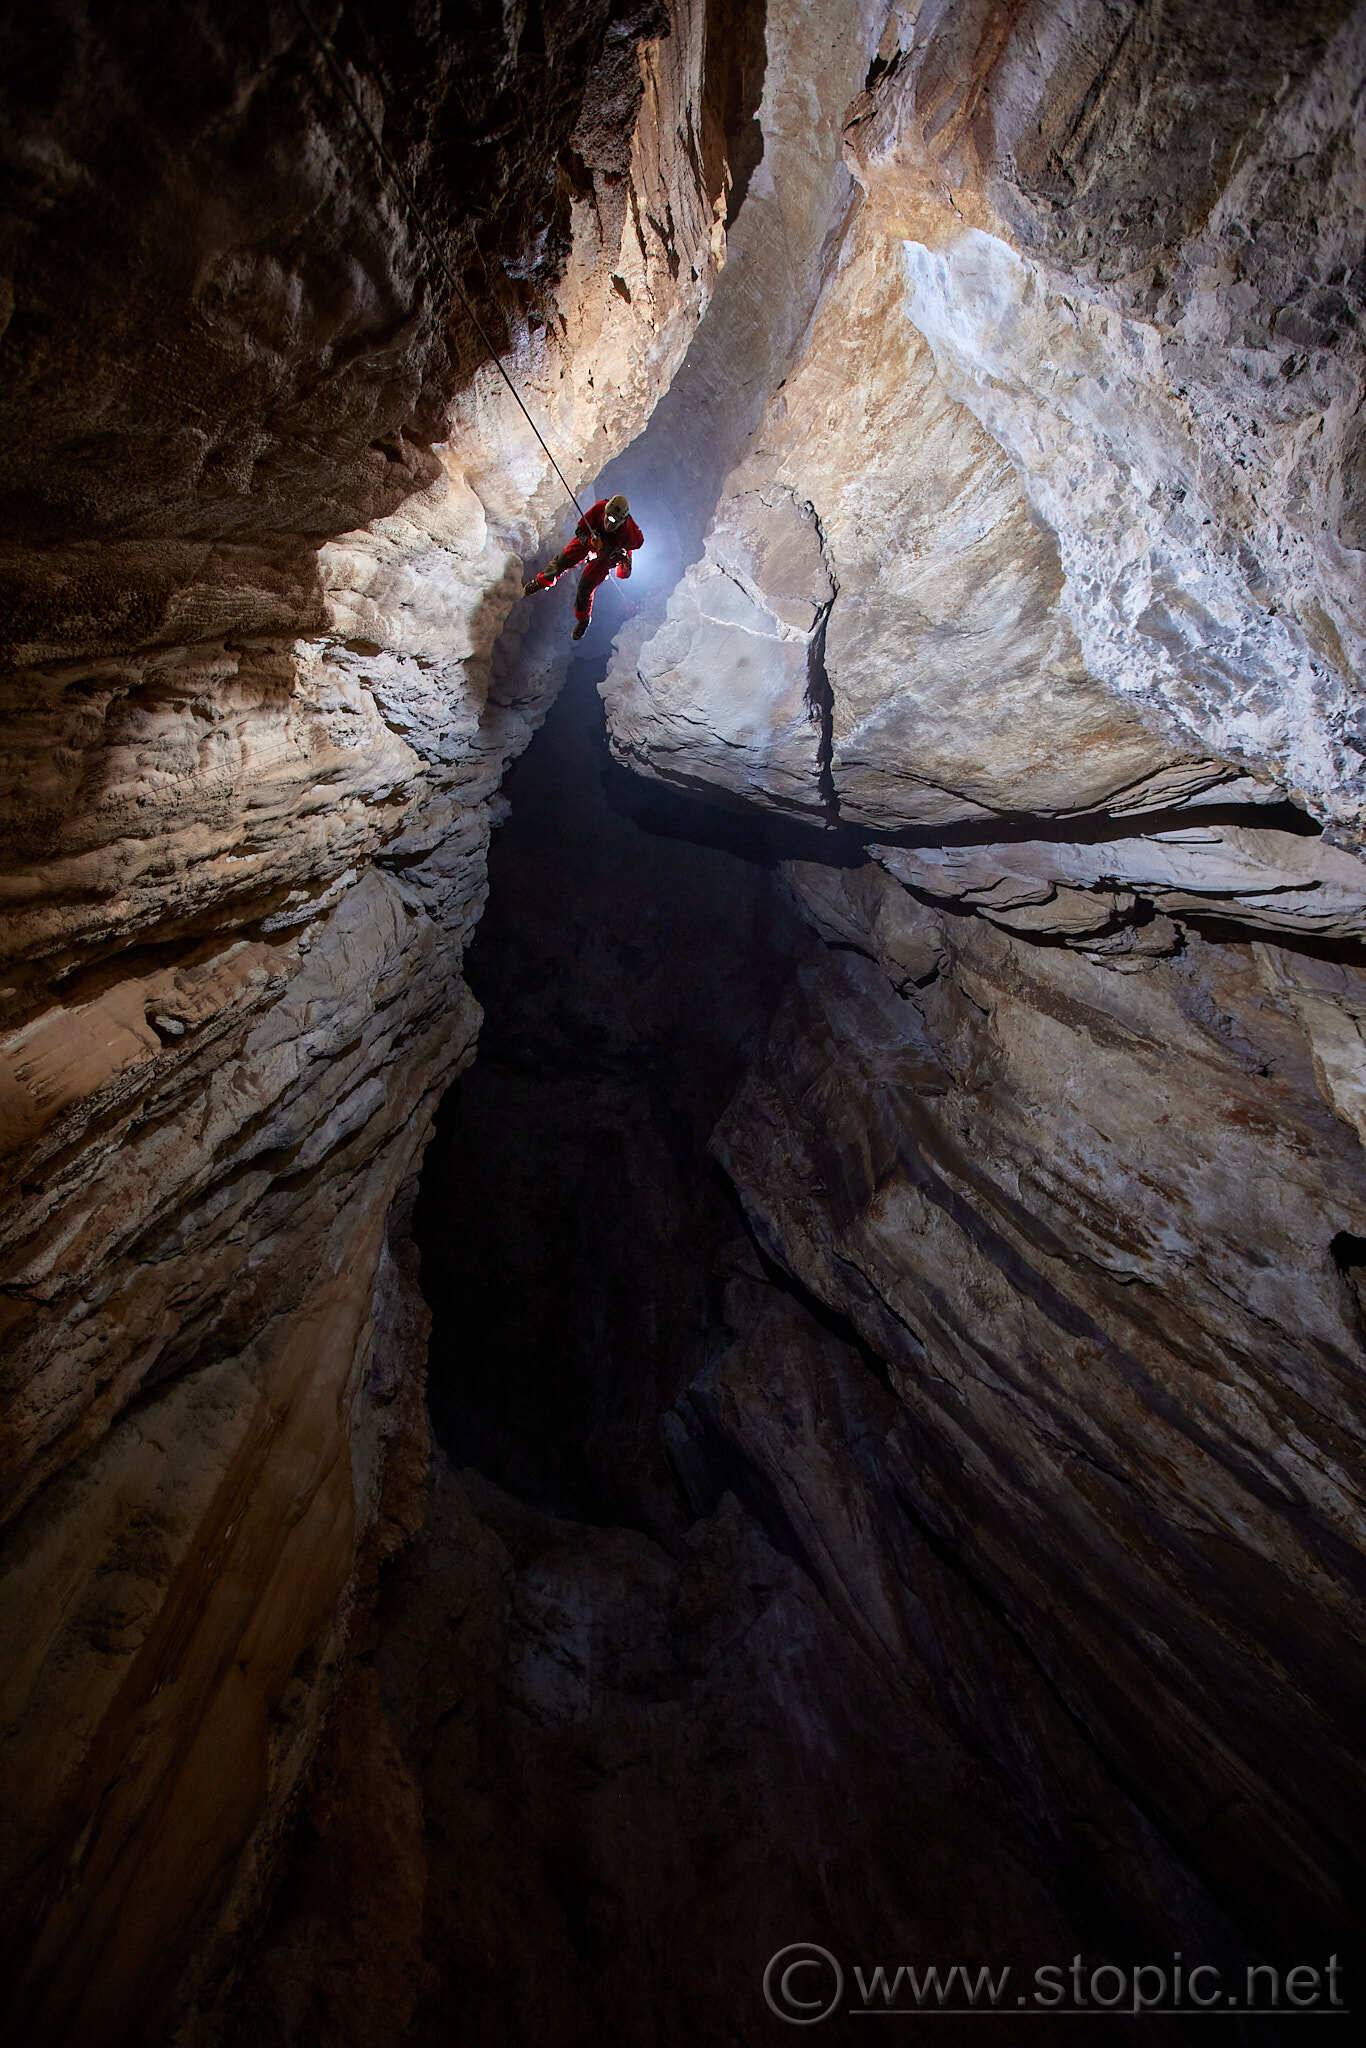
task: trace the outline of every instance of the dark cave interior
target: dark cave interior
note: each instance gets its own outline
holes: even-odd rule
[[[596,686],[605,660],[581,654],[539,734],[508,777],[508,817],[493,839],[489,903],[467,960],[470,984],[484,1008],[480,1058],[449,1094],[425,1163],[414,1231],[422,1248],[422,1285],[433,1312],[428,1391],[438,1437],[454,1465],[472,1466],[543,1512],[676,1533],[683,1500],[664,1460],[658,1423],[705,1362],[716,1333],[714,1271],[723,1248],[745,1229],[741,1210],[706,1146],[792,965],[815,944],[782,886],[764,822],[721,820],[718,845],[705,844],[706,814],[663,791],[652,799],[610,763]],[[691,825],[688,839],[662,827]]]
[[[581,655],[533,744],[511,773],[469,976],[485,1011],[480,1058],[450,1091],[424,1167],[414,1227],[433,1319],[427,1392],[442,1462],[432,1526],[383,1592],[377,1670],[382,1694],[411,1726],[416,1667],[431,1695],[417,1736],[435,1876],[428,1897],[450,1973],[480,2024],[555,2043],[584,2044],[615,2025],[646,2041],[657,1982],[670,1984],[671,2026],[738,2042],[766,2019],[755,2000],[753,1958],[815,1924],[849,1953],[881,1954],[911,1918],[928,1953],[990,1953],[1006,1965],[1080,1952],[1133,1962],[1193,1945],[1204,1958],[1241,1958],[1248,1940],[1153,1825],[1140,1791],[1117,1782],[1019,1633],[921,1521],[898,1471],[917,1454],[885,1362],[765,1256],[707,1142],[788,985],[813,955],[777,866],[793,828],[749,824],[622,776],[609,759],[595,683],[601,663]],[[538,1960],[508,2023],[505,1990],[529,1941]],[[1232,2029],[1241,2042],[1279,2039],[1272,2023],[1247,2018]],[[875,1521],[892,1562],[869,1560],[859,1530]],[[803,1497],[819,1486],[826,1506],[813,1521]]]

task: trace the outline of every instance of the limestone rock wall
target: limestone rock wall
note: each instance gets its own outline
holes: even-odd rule
[[[843,129],[848,168],[812,311],[715,497],[701,547],[643,634],[623,637],[602,692],[617,758],[657,779],[728,804],[827,822],[832,856],[794,866],[793,887],[831,952],[803,975],[715,1140],[763,1245],[886,1360],[916,1448],[908,1505],[1035,1644],[1051,1679],[1126,1783],[1147,1785],[1163,1827],[1261,1940],[1352,1924],[1362,1786],[1342,1708],[1360,1686],[1362,1109],[1361,540],[1354,513],[1362,378],[1361,8],[1217,10],[933,3],[893,9]]]
[[[1275,948],[1183,936],[1172,957],[1112,959],[924,904],[876,867],[845,877],[798,865],[792,879],[837,950],[798,978],[764,1057],[724,1118],[715,1142],[765,1246],[852,1324],[889,1367],[914,1447],[905,1500],[1021,1627],[1052,1679],[1127,1783],[1138,1784],[1186,1854],[1261,1939],[1273,1944],[1350,1927],[1363,1790],[1352,1730],[1359,1712],[1361,1310],[1352,1279],[1366,1190],[1359,1131],[1337,1113]]]
[[[1284,791],[1350,836],[1360,823],[1360,561],[1353,513],[1362,373],[1357,265],[1365,175],[1353,96],[1362,72],[1361,11],[1345,5],[1281,14],[1226,48],[1206,7],[1165,9],[1159,26],[1120,10],[1049,7],[1004,11],[966,4],[897,9],[845,128],[845,154],[859,184],[843,210],[833,274],[743,457],[722,486],[716,516],[727,531],[779,488],[819,524],[837,597],[810,635],[828,680],[830,792],[848,822],[882,832],[988,816],[1163,808],[1221,783],[1241,803]],[[688,725],[728,717],[724,668],[703,632],[691,661],[683,650],[709,569],[699,563],[676,591],[664,644],[620,658],[605,695],[621,755],[672,776],[685,762]],[[738,792],[769,742],[762,722],[703,778]],[[1170,146],[1185,120],[1208,142],[1209,160]],[[795,705],[780,661],[767,689],[779,717]],[[807,780],[820,782],[820,747],[808,750]],[[1217,119],[1200,98],[1217,76]]]
[[[1363,371],[1360,253],[1366,204],[1366,160],[1358,98],[1366,51],[1366,22],[1357,6],[1243,10],[1231,43],[1204,7],[1164,9],[1160,27],[1098,8],[1020,18],[985,65],[952,82],[918,36],[899,70],[896,159],[917,167],[972,224],[937,243],[908,233],[903,251],[911,318],[929,342],[945,382],[1011,455],[1033,510],[1057,539],[1066,607],[1090,669],[1113,692],[1148,708],[1180,738],[1269,771],[1320,814],[1355,828],[1362,796],[1360,430]],[[946,9],[947,25],[962,30],[991,10]],[[890,145],[885,128],[869,141],[876,156]]]
[[[930,1761],[869,1840],[889,1931],[905,1842],[962,1812],[925,1787],[1012,1783],[999,1900],[1021,1938],[1060,1940],[1077,1904],[1033,1895],[1041,1845],[1072,1788],[1123,1866],[1145,1933],[1234,1919],[1233,1950],[1350,1925],[1360,1829],[1362,1075],[1360,7],[969,0],[755,7],[597,0],[571,11],[309,5],[416,195],[443,260],[416,234],[294,7],[62,5],[6,18],[0,277],[3,1286],[4,1835],[18,2029],[34,2040],[152,2036],[191,1991],[209,2014],[232,1937],[250,1918],[376,1573],[424,1518],[423,1310],[406,1218],[435,1103],[472,1053],[480,1017],[462,975],[506,766],[535,730],[561,674],[547,617],[513,610],[523,566],[563,525],[562,491],[444,274],[449,265],[572,476],[651,493],[650,545],[603,693],[617,759],[655,781],[812,832],[790,890],[826,949],[804,963],[714,1142],[765,1251],[844,1325],[828,1330],[746,1256],[730,1293],[734,1342],[675,1401],[667,1435],[700,1530],[686,1557],[629,1530],[567,1540],[554,1520],[439,1473],[421,1567],[398,1566],[382,1699],[354,1668],[321,1788],[360,1882],[371,1859],[397,1915],[377,1970],[338,1969],[359,2013],[444,2025],[408,1915],[424,1911],[420,1804],[528,1829],[573,1779],[579,1842],[610,1826],[613,1797],[682,1742],[703,1788],[760,1716],[774,1743],[752,1783],[757,1821],[712,1896],[705,1861],[728,1815],[704,1805],[675,1860],[661,1822],[621,1836],[638,1887],[689,1883],[704,1926],[752,1891],[774,1829],[813,1856],[838,1816],[793,1822],[793,1790],[843,1747],[887,1759],[909,1725]],[[520,1876],[463,1899],[458,1851],[438,1851],[434,1946],[515,1956]],[[540,1732],[503,1760],[501,1807],[472,1746],[520,1716]],[[871,1863],[776,1903],[842,1911]],[[718,1979],[681,2018],[715,2032],[728,1994]],[[352,2022],[310,1962],[307,1979],[342,2039]]]
[[[0,331],[4,525],[3,976],[5,1622],[3,1867],[17,2011],[27,2039],[122,2039],[158,2026],[188,1959],[250,1907],[341,1657],[358,1547],[391,1545],[420,1485],[422,1318],[392,1219],[445,1086],[472,1054],[480,1015],[461,977],[503,771],[540,719],[559,674],[520,622],[497,648],[528,559],[566,516],[561,488],[428,245],[377,173],[372,148],[293,7],[70,7],[11,14],[0,34],[7,91]],[[571,477],[581,479],[638,430],[681,356],[723,261],[731,94],[705,7],[593,4],[568,16],[323,5],[308,10],[414,193],[433,237]]]
[[[414,1227],[431,1314],[429,1393],[437,1448],[423,1529],[383,1576],[332,1720],[271,1916],[223,2010],[201,2010],[193,2044],[441,2043],[457,2010],[472,2037],[574,2044],[607,2034],[660,2043],[764,2039],[763,1964],[803,1927],[848,1961],[874,1953],[992,1957],[1189,1953],[1245,1961],[1248,1945],[1061,1698],[1014,1609],[977,1586],[953,1548],[915,1514],[925,1464],[901,1374],[760,1255],[707,1145],[739,1084],[733,1123],[749,1132],[769,1022],[795,969],[824,978],[823,946],[782,869],[707,839],[686,799],[667,814],[643,781],[606,771],[592,655],[579,654],[542,731],[511,775],[469,974],[486,1009],[477,1062],[450,1092],[424,1165]],[[949,971],[939,920],[875,870],[808,865],[800,878],[849,947],[875,928],[906,977]],[[761,1174],[782,1206],[833,1178],[799,1125],[791,1165]],[[790,1079],[804,1095],[824,1045]],[[814,1108],[818,1122],[837,1102],[833,1075]],[[864,1055],[852,1042],[836,1054],[847,1077]],[[786,1021],[769,1057],[781,1072]]]

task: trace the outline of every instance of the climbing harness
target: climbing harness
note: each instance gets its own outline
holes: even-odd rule
[[[551,589],[566,570],[584,563],[575,598],[575,624],[571,638],[582,639],[591,620],[596,590],[613,570],[620,581],[632,576],[632,551],[644,545],[644,535],[630,513],[629,503],[622,493],[597,501],[580,522],[575,534],[547,567],[524,583],[524,596]]]
[[[441,248],[423,220],[415,198],[352,89],[339,59],[316,25],[302,0],[294,0],[295,9],[369,140],[409,216],[466,311],[498,371],[518,405],[580,518],[585,517],[581,504],[507,372],[475,308],[447,262]]]

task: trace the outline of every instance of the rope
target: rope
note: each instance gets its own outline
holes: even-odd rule
[[[370,141],[410,217],[471,320],[501,377],[508,387],[581,519],[586,517],[578,499],[502,363],[478,313],[447,262],[442,249],[425,224],[414,195],[365,112],[331,46],[318,29],[302,0],[294,0],[295,9]]]

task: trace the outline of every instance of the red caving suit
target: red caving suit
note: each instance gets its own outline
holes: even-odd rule
[[[531,587],[548,591],[562,573],[589,557],[575,593],[574,609],[577,622],[585,625],[591,617],[595,591],[614,567],[618,578],[624,580],[631,575],[631,552],[643,545],[644,535],[633,517],[629,515],[613,536],[607,537],[602,526],[607,498],[596,501],[579,522],[574,537],[534,580]]]

